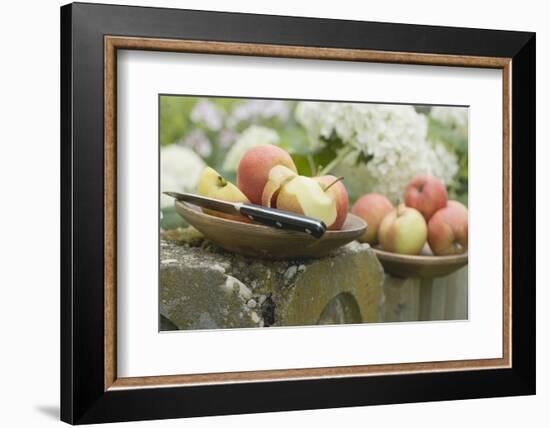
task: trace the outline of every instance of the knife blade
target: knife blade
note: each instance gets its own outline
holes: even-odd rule
[[[323,236],[326,230],[326,226],[322,221],[306,216],[291,212],[273,208],[269,208],[258,205],[246,203],[235,203],[202,196],[190,193],[164,192],[163,193],[180,201],[188,202],[205,208],[231,214],[235,214],[244,216],[255,222],[268,226],[283,230],[291,230],[306,233],[318,239]]]

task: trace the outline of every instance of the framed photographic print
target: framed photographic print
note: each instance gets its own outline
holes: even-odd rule
[[[535,37],[533,33],[73,3],[61,8],[61,189],[62,193],[61,396],[62,420],[75,424],[531,394],[535,394]]]

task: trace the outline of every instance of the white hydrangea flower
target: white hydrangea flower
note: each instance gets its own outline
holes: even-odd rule
[[[230,115],[227,121],[227,125],[231,128],[234,128],[242,122],[254,122],[260,120],[276,119],[282,122],[286,122],[290,115],[290,106],[288,101],[276,100],[261,100],[247,100],[235,106]]]
[[[179,192],[194,191],[198,183],[199,178],[206,165],[202,159],[193,151],[180,145],[173,144],[162,147],[160,153],[160,169],[161,173],[160,180],[160,186],[161,192],[168,191],[175,191]],[[161,208],[165,208],[173,205],[173,199],[161,193]]]
[[[426,116],[417,112],[412,106],[351,103],[334,103],[300,102],[295,111],[296,120],[304,126],[307,131],[311,147],[315,149],[322,147],[326,143],[322,140],[337,137],[345,144],[341,154],[348,153],[338,169],[339,174],[348,177],[345,184],[355,188],[351,191],[357,194],[375,191],[384,194],[395,202],[401,199],[404,188],[412,177],[419,174],[434,174],[447,184],[451,183],[458,169],[456,157],[442,145],[433,146],[427,139],[428,124]],[[370,160],[366,163],[356,163],[357,159],[359,155]]]
[[[299,123],[306,129],[310,146],[313,150],[320,148],[323,144],[321,139],[329,128],[332,133],[332,124],[329,124],[326,129],[322,129],[324,123],[321,119],[329,115],[325,114],[324,103],[310,102],[299,102],[296,107],[295,112],[295,117],[298,123]]]
[[[458,159],[456,155],[448,150],[442,143],[434,143],[433,150],[428,152],[428,163],[432,166],[431,174],[440,178],[445,184],[450,185],[454,183],[455,177],[459,171]]]
[[[223,109],[217,105],[205,99],[202,99],[196,103],[190,114],[191,121],[195,123],[204,123],[209,130],[214,131],[219,131],[223,125],[225,117],[225,113]]]
[[[241,159],[247,151],[254,147],[268,144],[277,145],[279,142],[279,135],[272,129],[255,125],[252,125],[245,130],[236,141],[228,152],[223,165],[223,169],[226,171],[235,172],[237,169]]]
[[[467,136],[468,132],[468,109],[464,107],[457,107],[435,106],[430,109],[430,117],[436,120],[442,124],[458,132],[463,136]]]

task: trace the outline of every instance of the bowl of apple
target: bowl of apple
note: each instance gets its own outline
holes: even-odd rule
[[[237,173],[237,185],[228,182],[216,171],[209,167],[205,168],[199,180],[197,191],[199,195],[235,203],[250,203],[292,212],[321,220],[327,226],[327,230],[321,238],[316,238],[305,233],[271,227],[252,222],[244,216],[229,214],[201,208],[191,203],[179,201],[175,202],[176,211],[191,225],[200,231],[206,238],[229,251],[248,256],[267,259],[297,259],[322,257],[363,235],[367,228],[366,221],[348,211],[348,195],[345,187],[340,178],[331,176],[309,177],[298,175],[295,164],[289,154],[277,146],[264,145],[253,148],[246,152],[240,161]]]
[[[359,198],[350,211],[365,220],[370,226],[359,240],[370,244],[387,273],[399,277],[418,277],[427,279],[449,275],[468,263],[468,209],[458,201],[448,200],[446,188],[440,180],[433,176],[417,176],[410,181],[405,190],[404,201],[396,207],[383,195],[375,193],[366,194]]]

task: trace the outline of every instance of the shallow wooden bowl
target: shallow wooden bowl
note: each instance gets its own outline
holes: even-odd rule
[[[367,226],[363,220],[352,214],[348,214],[342,229],[338,231],[327,231],[319,240],[304,233],[281,230],[258,224],[241,222],[210,215],[202,212],[201,208],[187,202],[175,201],[175,207],[177,212],[191,225],[200,231],[205,237],[226,250],[243,255],[267,259],[274,259],[281,260],[285,259],[318,258],[326,255],[332,251],[356,239],[363,234]]]
[[[468,263],[468,253],[458,255],[442,256],[436,256],[432,254],[427,244],[420,255],[406,255],[393,253],[385,251],[379,248],[373,248],[373,249],[384,269],[388,273],[397,277],[418,277],[427,279],[449,275],[464,266]]]

